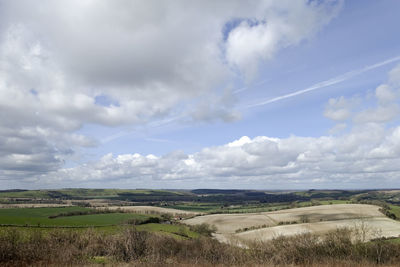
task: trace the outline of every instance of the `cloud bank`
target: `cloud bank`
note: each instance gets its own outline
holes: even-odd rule
[[[332,99],[327,103],[325,115],[338,123],[340,130],[334,134],[315,138],[309,137],[291,136],[287,138],[274,138],[263,136],[251,138],[244,136],[239,139],[224,145],[205,148],[195,154],[186,154],[180,151],[161,156],[133,154],[117,155],[107,154],[98,161],[71,168],[65,168],[39,178],[49,182],[56,180],[62,182],[84,182],[96,184],[106,181],[117,181],[130,185],[161,183],[173,188],[183,184],[206,186],[229,186],[240,184],[263,186],[267,188],[293,188],[312,185],[316,188],[323,187],[363,188],[368,187],[399,187],[400,163],[400,126],[394,126],[399,114],[400,84],[400,65],[390,72],[388,81],[377,87],[372,98],[374,104],[364,109],[361,103],[372,96]]]

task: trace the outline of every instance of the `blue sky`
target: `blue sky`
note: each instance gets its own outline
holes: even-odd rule
[[[202,187],[279,189],[400,187],[400,153],[399,103],[400,91],[400,67],[399,1],[302,1],[255,1],[250,5],[238,1],[215,3],[211,1],[176,1],[160,5],[156,2],[136,3],[105,1],[101,4],[88,1],[66,1],[57,6],[45,0],[42,10],[32,3],[0,1],[0,77],[4,78],[0,86],[0,108],[3,114],[0,123],[0,185],[5,188],[115,187],[126,188],[195,188]]]
[[[307,88],[312,85],[370,65],[400,56],[400,36],[396,34],[400,20],[397,12],[400,6],[396,1],[367,1],[360,3],[350,1],[345,3],[338,16],[311,39],[300,44],[280,51],[270,61],[262,62],[257,77],[247,83],[238,78],[233,85],[233,90],[244,90],[235,95],[238,107],[258,102]],[[254,108],[242,109],[242,119],[229,123],[221,121],[209,123],[174,123],[172,127],[168,125],[161,127],[145,127],[141,130],[137,130],[133,127],[123,127],[118,129],[123,136],[106,143],[101,149],[103,153],[109,151],[120,154],[130,153],[133,148],[137,153],[162,155],[176,149],[181,149],[188,153],[193,153],[206,146],[221,145],[246,135],[251,137],[265,135],[284,138],[292,134],[303,136],[318,136],[326,134],[334,123],[322,115],[329,98],[364,94],[369,90],[373,90],[386,79],[387,74],[395,65],[397,61],[361,74],[335,85],[329,86],[318,91]],[[99,130],[95,127],[89,127],[82,131],[92,135],[99,133],[99,139],[105,136],[111,136],[116,133],[116,129],[103,129]]]

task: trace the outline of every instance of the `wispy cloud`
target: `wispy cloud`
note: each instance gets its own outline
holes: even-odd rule
[[[250,104],[244,106],[245,109],[261,106],[280,101],[281,100],[293,97],[309,92],[317,90],[346,81],[356,76],[366,72],[389,64],[400,60],[400,56],[397,56],[378,63],[366,66],[360,69],[347,72],[334,78],[317,83],[307,88],[300,90],[287,94],[279,96],[256,103]],[[175,122],[184,117],[184,115],[178,115],[174,116],[152,122],[147,125],[148,128],[152,128],[164,126],[171,123]],[[106,137],[101,140],[103,144],[107,143],[128,135],[138,132],[138,130],[134,130],[130,131],[125,131],[114,134]],[[248,89],[247,87],[243,87],[233,92],[233,94],[237,94]],[[254,85],[260,85],[265,83],[269,81],[269,79],[265,79],[258,82]],[[164,142],[168,140],[159,140],[148,138],[147,141]]]
[[[234,94],[238,94],[249,89],[249,87],[248,86],[244,86],[244,87],[237,89],[232,92]],[[263,84],[271,80],[270,78],[266,79],[265,79],[258,82],[254,84],[254,86],[258,86]]]
[[[184,117],[183,115],[180,115],[176,116],[170,117],[160,120],[154,121],[150,123],[147,125],[147,129],[149,129],[163,126],[175,122]],[[121,131],[114,134],[101,139],[101,143],[104,144],[126,136],[134,134],[139,132],[140,130],[136,128],[136,129],[128,131]],[[159,142],[169,142],[169,140],[158,139],[154,138],[149,138],[146,140],[150,141]]]
[[[166,143],[174,143],[174,141],[166,139],[154,138],[145,138],[145,140],[151,142]]]
[[[102,144],[105,144],[110,142],[116,139],[118,139],[125,136],[133,133],[133,131],[131,132],[124,132],[120,131],[122,132],[118,132],[115,134],[107,136],[104,138],[100,140]]]
[[[317,83],[307,88],[290,93],[279,96],[256,103],[250,104],[245,106],[245,108],[249,108],[266,105],[272,103],[285,99],[290,98],[306,93],[324,88],[333,85],[343,82],[366,72],[386,65],[400,60],[400,56],[397,56],[378,63],[366,66],[364,68],[347,72],[334,78]]]

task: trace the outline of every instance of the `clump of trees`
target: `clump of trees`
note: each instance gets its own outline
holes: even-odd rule
[[[76,216],[85,215],[101,214],[116,213],[121,213],[126,212],[121,209],[112,210],[110,209],[87,209],[89,210],[74,211],[64,212],[53,215],[48,216],[49,219],[52,219],[60,217]]]
[[[394,220],[397,220],[397,216],[392,212],[390,207],[391,206],[385,205],[378,210],[383,213],[386,216]]]

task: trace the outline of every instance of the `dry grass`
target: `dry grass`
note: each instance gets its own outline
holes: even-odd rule
[[[38,231],[27,232],[23,235],[15,229],[1,230],[0,235],[0,266],[11,266],[88,265],[98,263],[105,263],[116,266],[125,264],[141,266],[167,265],[178,266],[290,266],[374,266],[379,263],[388,266],[394,266],[400,262],[400,244],[386,242],[382,240],[371,243],[364,243],[357,241],[352,241],[352,232],[346,229],[333,231],[321,237],[310,234],[300,235],[288,238],[282,237],[266,242],[257,242],[249,243],[249,247],[245,249],[220,243],[215,240],[206,237],[190,240],[177,240],[169,237],[143,232],[139,232],[132,228],[127,228],[121,233],[113,235],[102,235],[91,230],[84,232],[58,230],[45,233]]]

